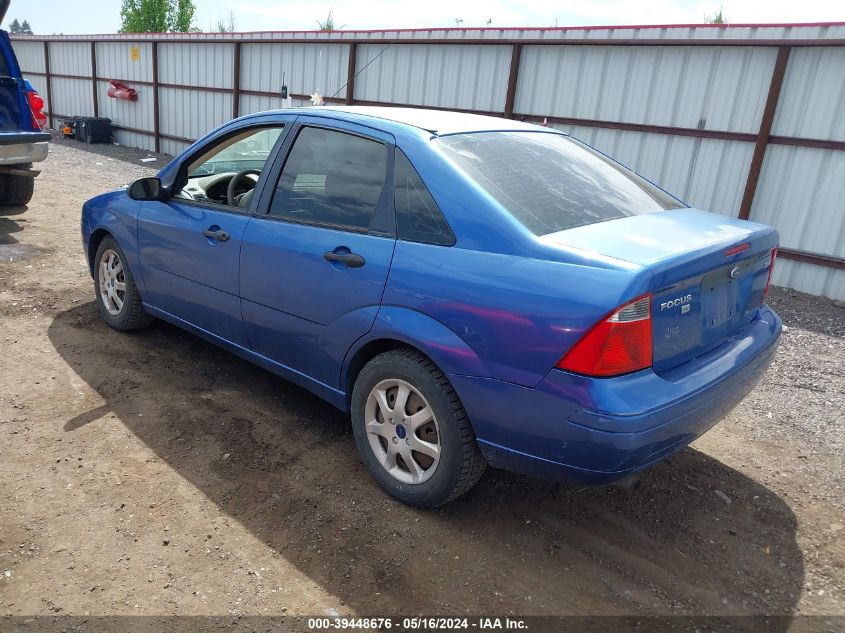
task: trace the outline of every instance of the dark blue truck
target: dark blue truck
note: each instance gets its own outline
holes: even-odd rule
[[[34,178],[40,172],[32,168],[33,164],[47,158],[49,133],[42,131],[46,121],[42,112],[43,100],[22,75],[7,33],[0,28],[0,206],[20,206],[29,202],[34,192]],[[0,24],[4,21],[10,0],[0,0]]]

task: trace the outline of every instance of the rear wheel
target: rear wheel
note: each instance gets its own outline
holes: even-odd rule
[[[387,352],[370,361],[360,372],[353,388],[352,401],[353,431],[358,449],[367,468],[382,488],[403,502],[422,507],[434,507],[454,499],[470,489],[480,478],[486,466],[463,406],[445,376],[430,359],[418,352],[408,349]]]
[[[95,258],[94,278],[98,309],[103,319],[113,328],[119,330],[131,330],[143,328],[150,324],[153,318],[144,311],[138,291],[122,250],[112,236],[107,236],[100,243]]]
[[[0,174],[0,206],[21,206],[30,202],[34,192],[34,177],[5,174]],[[23,169],[29,169],[31,164],[13,165],[13,167]]]

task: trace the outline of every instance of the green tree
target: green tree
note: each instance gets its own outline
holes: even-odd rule
[[[217,21],[216,28],[212,29],[222,33],[230,32],[235,32],[237,28],[236,20],[234,15],[231,10],[228,19],[220,18]]]
[[[720,5],[720,8],[718,12],[711,15],[705,15],[704,20],[706,24],[728,24],[728,19],[723,13],[723,9]]]
[[[120,32],[127,33],[160,32],[184,32],[196,30],[192,25],[195,11],[195,6],[192,0],[122,0],[121,11],[121,25]]]
[[[196,7],[192,0],[171,0],[169,3],[170,7],[168,23],[169,31],[176,32],[188,32],[196,29],[192,26]]]
[[[122,22],[120,31],[127,33],[158,32],[167,32],[167,16],[169,5],[168,0],[123,0],[121,8],[121,18]]]
[[[27,20],[25,20],[21,23],[18,19],[14,19],[9,25],[9,32],[13,34],[25,34],[32,35],[33,32]]]

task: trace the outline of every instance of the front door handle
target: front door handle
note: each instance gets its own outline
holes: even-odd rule
[[[217,241],[222,242],[228,241],[230,237],[228,233],[221,229],[215,227],[211,227],[211,228],[204,230],[202,234],[206,237]]]
[[[365,263],[365,259],[360,255],[353,253],[339,253],[332,251],[328,251],[324,253],[324,257],[327,261],[341,263],[351,268],[355,268],[362,267]]]

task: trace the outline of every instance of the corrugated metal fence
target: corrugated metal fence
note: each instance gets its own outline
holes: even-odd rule
[[[682,26],[560,29],[458,29],[397,31],[307,32],[19,37],[13,43],[24,73],[45,97],[51,122],[65,115],[97,115],[112,118],[119,143],[174,154],[214,127],[238,115],[280,107],[279,90],[284,76],[295,105],[307,104],[308,95],[317,91],[330,103],[424,106],[468,111],[542,122],[565,130],[622,161],[696,207],[772,224],[782,232],[782,247],[774,283],[845,301],[845,23],[784,26]],[[110,79],[121,80],[140,91],[135,103],[106,97]]]

